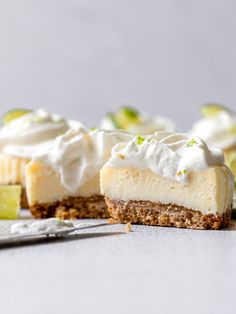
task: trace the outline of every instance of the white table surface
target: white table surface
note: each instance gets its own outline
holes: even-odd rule
[[[52,313],[138,313],[142,314],[157,313],[233,313],[235,308],[236,278],[236,222],[230,229],[219,231],[201,231],[182,229],[141,226],[133,226],[132,233],[123,233],[124,226],[118,225],[113,225],[95,230],[84,230],[81,235],[67,241],[50,242],[20,247],[9,248],[0,250],[0,279],[1,313],[43,314]],[[12,222],[0,221],[0,233],[5,232]]]

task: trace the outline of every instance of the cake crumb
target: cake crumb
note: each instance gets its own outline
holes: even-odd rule
[[[117,157],[123,160],[124,158],[125,160],[125,155],[121,154],[122,153],[117,153]]]
[[[108,221],[109,224],[117,224],[118,221],[117,220],[113,218],[109,218]]]
[[[130,222],[126,224],[125,227],[125,232],[128,233],[132,231],[131,224]]]

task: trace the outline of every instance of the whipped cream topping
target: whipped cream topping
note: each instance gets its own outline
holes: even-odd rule
[[[127,125],[126,129],[125,130],[133,134],[140,134],[144,135],[151,134],[157,131],[174,131],[175,129],[175,125],[172,120],[171,120],[167,118],[158,116],[159,117],[152,118],[146,114],[142,114],[140,117],[140,121],[138,123],[134,124]],[[107,130],[115,130],[116,128],[115,126],[108,117],[104,117],[101,122],[101,128]]]
[[[0,152],[13,156],[30,159],[34,153],[48,150],[52,143],[52,140],[56,138],[57,136],[66,132],[70,128],[82,126],[79,122],[71,120],[67,121],[60,116],[61,115],[51,113],[44,109],[38,109],[12,121],[0,127]]]
[[[75,193],[86,181],[99,174],[100,170],[110,157],[112,148],[118,143],[130,140],[133,136],[127,133],[119,131],[107,131],[101,130],[87,131],[81,127],[77,129],[72,129],[63,135],[56,138],[52,146],[48,152],[42,154],[34,155],[33,160],[39,160],[46,164],[50,165],[60,176],[63,186],[72,193]]]
[[[190,134],[196,135],[204,139],[206,142],[211,144],[222,149],[228,149],[232,147],[236,146],[236,114],[232,112],[224,110],[220,112],[213,116],[203,118],[194,124]]]
[[[130,167],[148,169],[162,176],[182,183],[187,184],[188,180],[188,175],[190,172],[202,170],[215,165],[220,165],[224,163],[224,155],[220,149],[206,145],[206,143],[198,137],[192,137],[186,134],[167,132],[156,132],[155,134],[144,138],[136,137],[127,143],[118,143],[112,150],[111,157],[105,166],[121,168]]]

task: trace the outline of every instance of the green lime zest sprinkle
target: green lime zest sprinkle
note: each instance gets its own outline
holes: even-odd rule
[[[186,174],[187,174],[188,171],[185,169],[182,170],[177,172],[177,175],[180,176]]]
[[[94,127],[89,128],[90,131],[95,131],[99,129],[95,127]]]
[[[197,142],[193,137],[188,143],[187,141],[187,146],[190,147],[198,143]]]
[[[137,140],[136,141],[137,145],[141,145],[145,140],[145,138],[141,136],[137,136]]]

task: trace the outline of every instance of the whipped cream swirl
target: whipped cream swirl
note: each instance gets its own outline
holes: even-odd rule
[[[186,134],[167,132],[156,132],[155,134],[144,138],[136,137],[127,143],[119,143],[113,148],[111,157],[105,166],[121,168],[129,167],[138,168],[149,169],[162,176],[186,184],[188,181],[188,175],[190,172],[203,170],[215,165],[220,165],[224,163],[224,155],[220,149],[206,145],[204,141],[197,137],[192,137]]]
[[[225,150],[225,149],[229,149],[236,146],[236,114],[230,111],[224,111],[220,112],[213,116],[203,118],[195,123],[190,133],[198,136],[204,139],[208,143]]]
[[[95,176],[99,176],[100,170],[110,157],[112,148],[118,143],[131,140],[133,136],[127,133],[118,131],[107,131],[101,130],[87,131],[82,128],[68,130],[66,134],[56,138],[52,146],[48,152],[34,156],[32,160],[39,160],[46,164],[50,165],[60,176],[63,186],[72,193],[74,193],[87,181]]]
[[[30,159],[32,155],[38,152],[47,151],[51,145],[53,140],[59,135],[63,134],[70,128],[82,126],[79,122],[71,120],[67,121],[57,114],[51,113],[44,109],[38,109],[12,121],[0,127],[0,152],[13,156]]]

